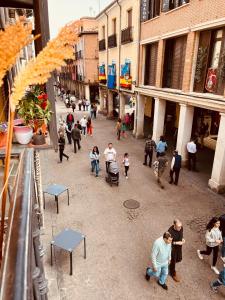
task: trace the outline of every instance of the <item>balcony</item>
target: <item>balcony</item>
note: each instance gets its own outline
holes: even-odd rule
[[[118,35],[114,34],[108,37],[108,48],[112,48],[117,47],[117,36]]]
[[[4,243],[5,243],[3,259],[1,266],[1,276],[0,283],[1,287],[0,294],[0,298],[5,300],[18,299],[47,299],[47,293],[48,289],[44,271],[43,260],[43,247],[41,243],[40,234],[43,229],[43,209],[42,186],[40,171],[40,161],[39,154],[31,149],[27,149],[20,153],[19,162],[18,174],[14,183],[13,189],[13,193],[11,194],[7,216],[8,220],[4,237]]]
[[[106,41],[107,40],[103,39],[99,41],[99,51],[107,50],[106,49]]]
[[[76,74],[76,80],[79,81],[84,81],[84,79],[82,75],[78,74]]]
[[[124,44],[129,43],[133,41],[133,27],[128,27],[125,29],[121,30],[121,44]]]

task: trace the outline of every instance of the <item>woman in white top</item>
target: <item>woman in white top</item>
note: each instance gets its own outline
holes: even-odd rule
[[[129,162],[129,157],[128,153],[125,153],[124,155],[123,162],[125,170],[124,176],[125,174],[126,178],[127,180],[128,178],[128,172],[130,163]]]
[[[211,221],[207,224],[206,229],[207,229],[205,237],[206,237],[206,250],[202,251],[198,250],[197,251],[198,256],[202,261],[203,257],[202,255],[210,255],[213,250],[213,263],[211,267],[212,270],[217,274],[219,274],[219,272],[217,268],[216,267],[217,257],[218,259],[219,246],[223,241],[221,231],[219,230],[220,224],[219,218],[215,217],[210,220]]]

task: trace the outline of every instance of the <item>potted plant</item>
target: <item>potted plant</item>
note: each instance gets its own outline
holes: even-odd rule
[[[7,122],[0,122],[0,148],[3,147],[5,147],[7,142],[7,136],[8,126]]]
[[[34,133],[38,137],[34,136],[33,143],[36,144],[45,144],[45,136],[47,133],[47,125],[51,118],[52,113],[50,109],[50,105],[47,94],[43,92],[39,86],[36,86],[31,88],[19,102],[17,106],[17,112],[19,116],[23,119],[23,125],[14,126],[14,131],[18,141],[24,145],[24,141],[20,142],[25,133],[26,135],[26,144],[29,143]],[[28,131],[29,133],[29,142],[28,139]]]

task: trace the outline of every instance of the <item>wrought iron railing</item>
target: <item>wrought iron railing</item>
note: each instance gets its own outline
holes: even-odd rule
[[[121,31],[121,43],[124,44],[128,43],[133,41],[133,27],[128,27],[122,30]]]
[[[103,39],[99,41],[99,51],[102,51],[106,49],[106,41],[107,40]]]
[[[110,48],[117,47],[117,36],[118,35],[114,34],[108,37],[108,47]]]
[[[3,259],[1,267],[0,286],[0,299],[3,300],[47,300],[47,281],[45,277],[42,259],[44,252],[40,242],[40,233],[43,226],[41,178],[40,171],[40,162],[38,153],[31,149],[27,149],[21,154],[17,176],[10,203],[7,232],[4,241],[4,246]]]

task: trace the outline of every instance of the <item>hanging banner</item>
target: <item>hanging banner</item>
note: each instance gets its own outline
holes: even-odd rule
[[[141,3],[141,22],[144,22],[148,20],[149,18],[149,0],[142,0]]]
[[[106,84],[106,80],[107,82],[106,78],[105,69],[105,65],[104,64],[100,66],[99,67],[99,83]]]
[[[114,64],[110,65],[108,67],[108,77],[107,86],[109,89],[113,89],[116,88],[116,65]]]
[[[209,68],[207,74],[206,82],[205,84],[205,88],[208,92],[212,93],[216,91],[217,83],[217,69],[211,68]]]
[[[127,62],[123,65],[121,65],[121,70],[120,83],[120,87],[125,89],[129,89],[129,91],[132,87],[132,78],[130,74],[130,63]]]

